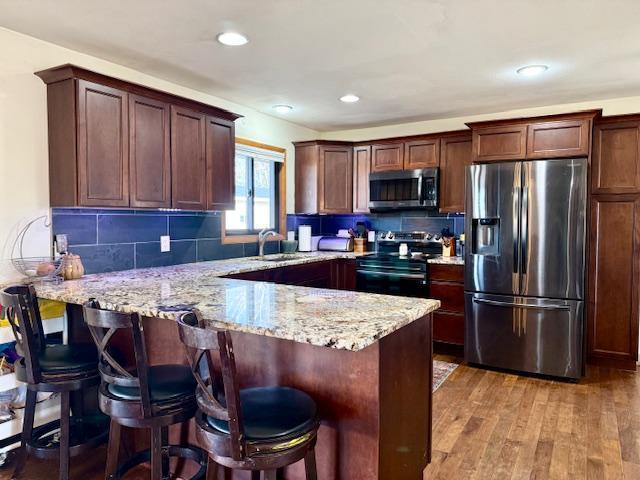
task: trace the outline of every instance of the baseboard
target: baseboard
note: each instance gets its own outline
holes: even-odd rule
[[[619,369],[621,370],[636,371],[637,367],[637,363],[635,359],[627,359],[615,358],[590,356],[587,361],[587,365],[592,365]]]

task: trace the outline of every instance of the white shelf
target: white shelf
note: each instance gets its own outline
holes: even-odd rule
[[[51,398],[37,404],[34,423],[35,427],[48,423],[59,418],[60,414],[60,399],[57,395],[55,398]],[[4,439],[22,432],[23,419],[24,415],[24,409],[15,410],[16,417],[12,420],[6,422],[0,423],[0,439]],[[19,442],[0,449],[0,452],[8,451],[18,447],[20,445]]]
[[[7,373],[3,375],[0,375],[0,392],[4,392],[18,387],[23,382],[19,382],[16,378],[16,374],[13,372],[11,373]]]
[[[58,332],[62,332],[64,330],[65,322],[65,316],[60,316],[62,317],[58,317],[45,320],[42,321],[44,333],[47,334]],[[15,336],[14,338],[13,332],[10,326],[0,327],[0,344],[7,343],[15,341]]]

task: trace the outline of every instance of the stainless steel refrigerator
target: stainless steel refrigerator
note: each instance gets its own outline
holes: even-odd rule
[[[471,363],[526,372],[578,379],[583,372],[586,202],[587,158],[572,159],[529,161],[474,165],[467,169],[465,288],[465,359]]]

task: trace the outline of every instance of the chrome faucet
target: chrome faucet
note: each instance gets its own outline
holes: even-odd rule
[[[265,228],[258,233],[259,256],[260,258],[264,257],[264,246],[268,237],[271,236],[276,236],[277,232]]]

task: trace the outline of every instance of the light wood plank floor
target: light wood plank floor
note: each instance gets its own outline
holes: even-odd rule
[[[425,470],[424,479],[468,480],[511,479],[640,479],[640,374],[593,367],[589,368],[587,377],[578,384],[570,384],[495,372],[461,365],[434,394],[433,425],[434,442],[432,463]],[[72,459],[72,479],[102,480],[105,450],[102,446],[90,458]],[[31,460],[22,478],[33,480],[57,478],[57,463]],[[9,479],[13,470],[13,460],[0,470],[0,480]],[[131,475],[131,479],[148,479],[148,472],[141,469]],[[442,361],[456,361],[450,357],[437,356]]]
[[[423,475],[425,479],[640,479],[640,374],[595,367],[588,367],[587,377],[578,384],[565,383],[502,373],[460,365],[434,395],[433,420],[433,459]],[[440,360],[453,361],[445,356],[437,356]]]

